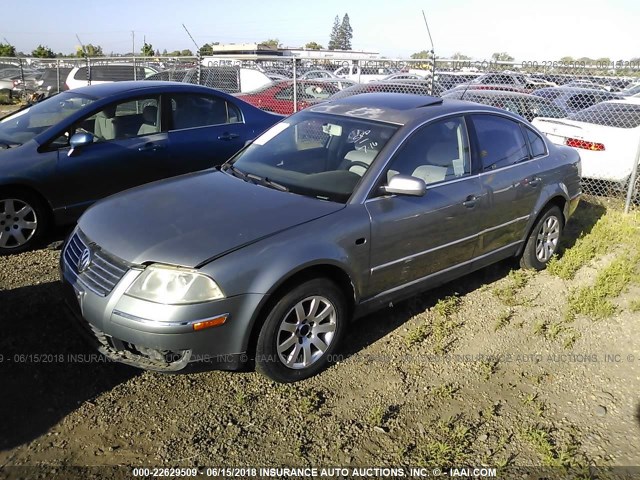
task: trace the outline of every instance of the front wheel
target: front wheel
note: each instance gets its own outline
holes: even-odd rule
[[[560,210],[557,206],[553,206],[545,211],[538,219],[529,236],[523,253],[519,263],[523,268],[540,270],[544,269],[553,256],[557,251],[559,242],[563,228],[563,216]]]
[[[305,379],[318,373],[335,360],[333,355],[346,328],[347,310],[344,295],[336,285],[327,279],[319,278],[302,283],[280,297],[270,310],[258,337],[255,362],[257,371],[278,382],[287,383]]]
[[[29,249],[39,240],[46,226],[46,214],[39,199],[31,194],[12,189],[0,191],[0,255],[23,252]]]

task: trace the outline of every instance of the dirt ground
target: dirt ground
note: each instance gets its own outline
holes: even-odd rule
[[[588,479],[588,467],[640,466],[640,318],[637,257],[613,244],[605,253],[583,263],[571,280],[548,272],[530,273],[515,269],[514,262],[504,262],[352,323],[341,352],[343,360],[315,378],[293,385],[278,385],[252,372],[237,373],[217,371],[188,375],[167,375],[142,371],[106,361],[88,348],[67,319],[60,295],[57,267],[60,251],[46,249],[0,258],[0,477],[48,477],[73,466],[226,467],[439,467],[490,466],[506,473],[515,467],[550,467],[558,479],[573,471]],[[599,274],[620,257],[633,265],[618,296],[609,295],[614,310],[600,320],[580,313],[568,320],[567,309],[577,289],[598,283]],[[602,206],[584,201],[566,231],[565,249],[578,249],[580,236],[595,235],[595,224],[610,215]],[[626,218],[631,233],[640,229],[637,215]],[[640,479],[640,469],[629,477]]]

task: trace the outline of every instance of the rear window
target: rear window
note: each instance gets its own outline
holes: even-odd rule
[[[91,75],[91,80],[96,81],[116,81],[139,80],[143,79],[152,71],[142,66],[135,67],[135,75],[134,73],[134,65],[97,65],[91,67],[90,71]],[[74,80],[87,80],[87,67],[80,67],[74,75]]]
[[[567,118],[578,121],[600,125],[619,128],[635,128],[640,126],[640,105],[619,103],[600,103],[570,115]]]

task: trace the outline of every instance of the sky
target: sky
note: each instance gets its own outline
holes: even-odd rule
[[[353,31],[352,50],[378,52],[388,58],[405,58],[415,52],[431,49],[422,14],[425,10],[437,57],[448,57],[458,52],[478,60],[489,59],[494,52],[507,52],[518,61],[551,61],[566,56],[629,60],[640,55],[640,35],[636,32],[640,16],[640,2],[629,0],[445,0],[233,0],[184,0],[168,2],[159,0],[121,0],[95,1],[57,0],[53,8],[50,0],[21,0],[11,15],[0,15],[0,42],[9,41],[19,51],[29,53],[41,43],[56,52],[73,53],[79,44],[76,34],[84,44],[100,45],[105,54],[131,52],[133,39],[137,53],[145,40],[160,52],[195,48],[181,24],[185,24],[199,45],[216,41],[223,43],[253,43],[276,37],[284,46],[299,47],[312,40],[326,47],[335,16],[348,13]]]

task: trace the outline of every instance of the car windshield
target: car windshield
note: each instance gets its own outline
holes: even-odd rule
[[[600,103],[570,115],[566,118],[573,120],[600,125],[621,128],[635,128],[640,126],[640,104],[630,104],[613,102],[615,103]]]
[[[37,135],[63,120],[94,101],[95,98],[70,92],[64,92],[31,106],[20,110],[0,120],[0,143],[6,146],[19,145],[29,141]]]
[[[222,169],[245,180],[298,194],[341,203],[346,203],[362,177],[381,150],[396,131],[399,126],[357,118],[308,112],[301,112],[275,125],[260,136],[246,149],[241,152]]]

